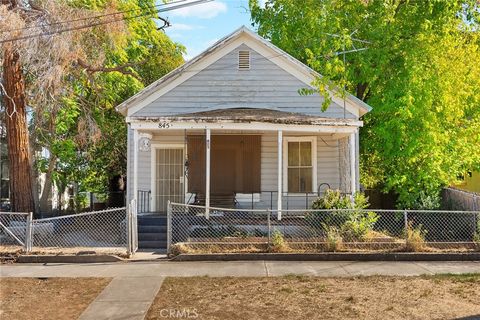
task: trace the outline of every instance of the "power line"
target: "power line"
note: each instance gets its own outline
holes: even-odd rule
[[[121,17],[120,19],[116,19],[83,25],[80,26],[67,28],[59,30],[46,32],[23,36],[2,40],[1,39],[0,44],[10,42],[25,40],[33,38],[51,35],[63,33],[71,31],[89,28],[97,26],[116,22],[124,20],[130,20],[146,16],[152,15],[154,13],[152,12],[140,14],[132,17]],[[155,12],[156,13],[164,12],[178,9],[195,5],[210,2],[214,0],[198,0],[165,8],[156,9]],[[169,24],[166,19],[161,18],[165,25],[160,28],[163,28]],[[66,20],[65,23],[69,23]]]
[[[150,9],[154,9],[158,7],[168,6],[177,3],[184,2],[188,0],[178,0],[176,1],[150,6],[142,7],[144,8],[133,9],[122,11],[111,12],[107,14],[105,14],[89,17],[79,18],[71,20],[62,21],[54,22],[47,24],[46,26],[50,27],[52,26],[82,21],[87,20],[91,20],[115,15],[128,13],[141,10]],[[41,25],[36,25],[34,26],[29,26],[20,28],[16,28],[7,30],[0,30],[0,32],[4,33],[25,30],[38,28],[45,27]],[[213,1],[209,0],[207,1]]]

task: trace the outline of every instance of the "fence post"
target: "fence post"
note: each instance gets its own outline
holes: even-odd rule
[[[132,202],[131,202],[127,205],[126,210],[126,223],[127,243],[127,254],[130,255],[131,255],[133,250],[132,245],[132,217],[131,211],[132,209]]]
[[[27,216],[25,232],[25,239],[24,248],[26,252],[31,252],[32,248],[33,238],[32,234],[33,228],[32,223],[33,225],[33,214],[31,211]]]
[[[270,219],[271,211],[269,210],[267,210],[267,226],[268,234],[268,238],[267,242],[268,246],[270,246],[271,230],[271,217]]]
[[[172,211],[171,204],[170,200],[168,200],[167,205],[167,254],[170,254],[171,252],[172,231]]]
[[[404,210],[404,222],[405,236],[406,236],[408,228],[408,214],[407,210]]]

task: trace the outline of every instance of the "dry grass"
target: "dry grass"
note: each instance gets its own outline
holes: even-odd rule
[[[198,319],[354,319],[447,319],[470,316],[480,316],[480,274],[463,276],[399,277],[315,278],[317,277],[292,276],[273,278],[213,278],[205,277],[183,278],[167,278],[149,311],[146,319],[160,319],[165,312],[174,312],[193,315],[198,314]]]
[[[423,231],[421,226],[414,228],[411,223],[409,223],[407,228],[406,229],[406,234],[405,251],[410,252],[417,252],[426,251],[425,234],[425,232]]]
[[[0,278],[0,319],[77,319],[87,306],[91,303],[110,281],[110,278]]]

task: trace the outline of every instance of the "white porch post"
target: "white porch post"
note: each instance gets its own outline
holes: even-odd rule
[[[356,190],[356,144],[355,140],[356,134],[351,132],[350,137],[349,145],[350,147],[350,161],[351,187],[350,186],[352,197]]]
[[[138,155],[139,151],[138,144],[139,135],[138,134],[138,130],[134,129],[134,133],[133,137],[134,141],[134,146],[133,150],[134,160],[133,167],[134,165],[133,172],[133,195],[132,199],[134,199],[136,204],[138,193]]]
[[[278,177],[278,185],[277,208],[278,220],[281,220],[282,200],[282,192],[283,178],[282,174],[283,170],[283,160],[282,162],[283,154],[283,133],[280,129],[278,132],[278,171],[277,169]]]
[[[207,219],[209,218],[210,196],[210,169],[211,139],[211,131],[210,129],[206,129],[206,164],[205,173],[206,177],[205,182],[206,180],[205,191],[205,203],[206,209],[205,214]]]

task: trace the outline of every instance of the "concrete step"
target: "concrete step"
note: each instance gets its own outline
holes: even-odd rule
[[[138,225],[138,233],[166,233],[167,231],[167,226],[155,225]]]
[[[137,221],[139,226],[166,226],[167,224],[167,220],[166,216],[139,216]]]
[[[143,249],[150,248],[161,249],[165,249],[167,246],[167,242],[165,241],[139,241],[139,248]]]
[[[139,241],[166,241],[167,239],[167,234],[165,233],[139,233],[138,236]]]

